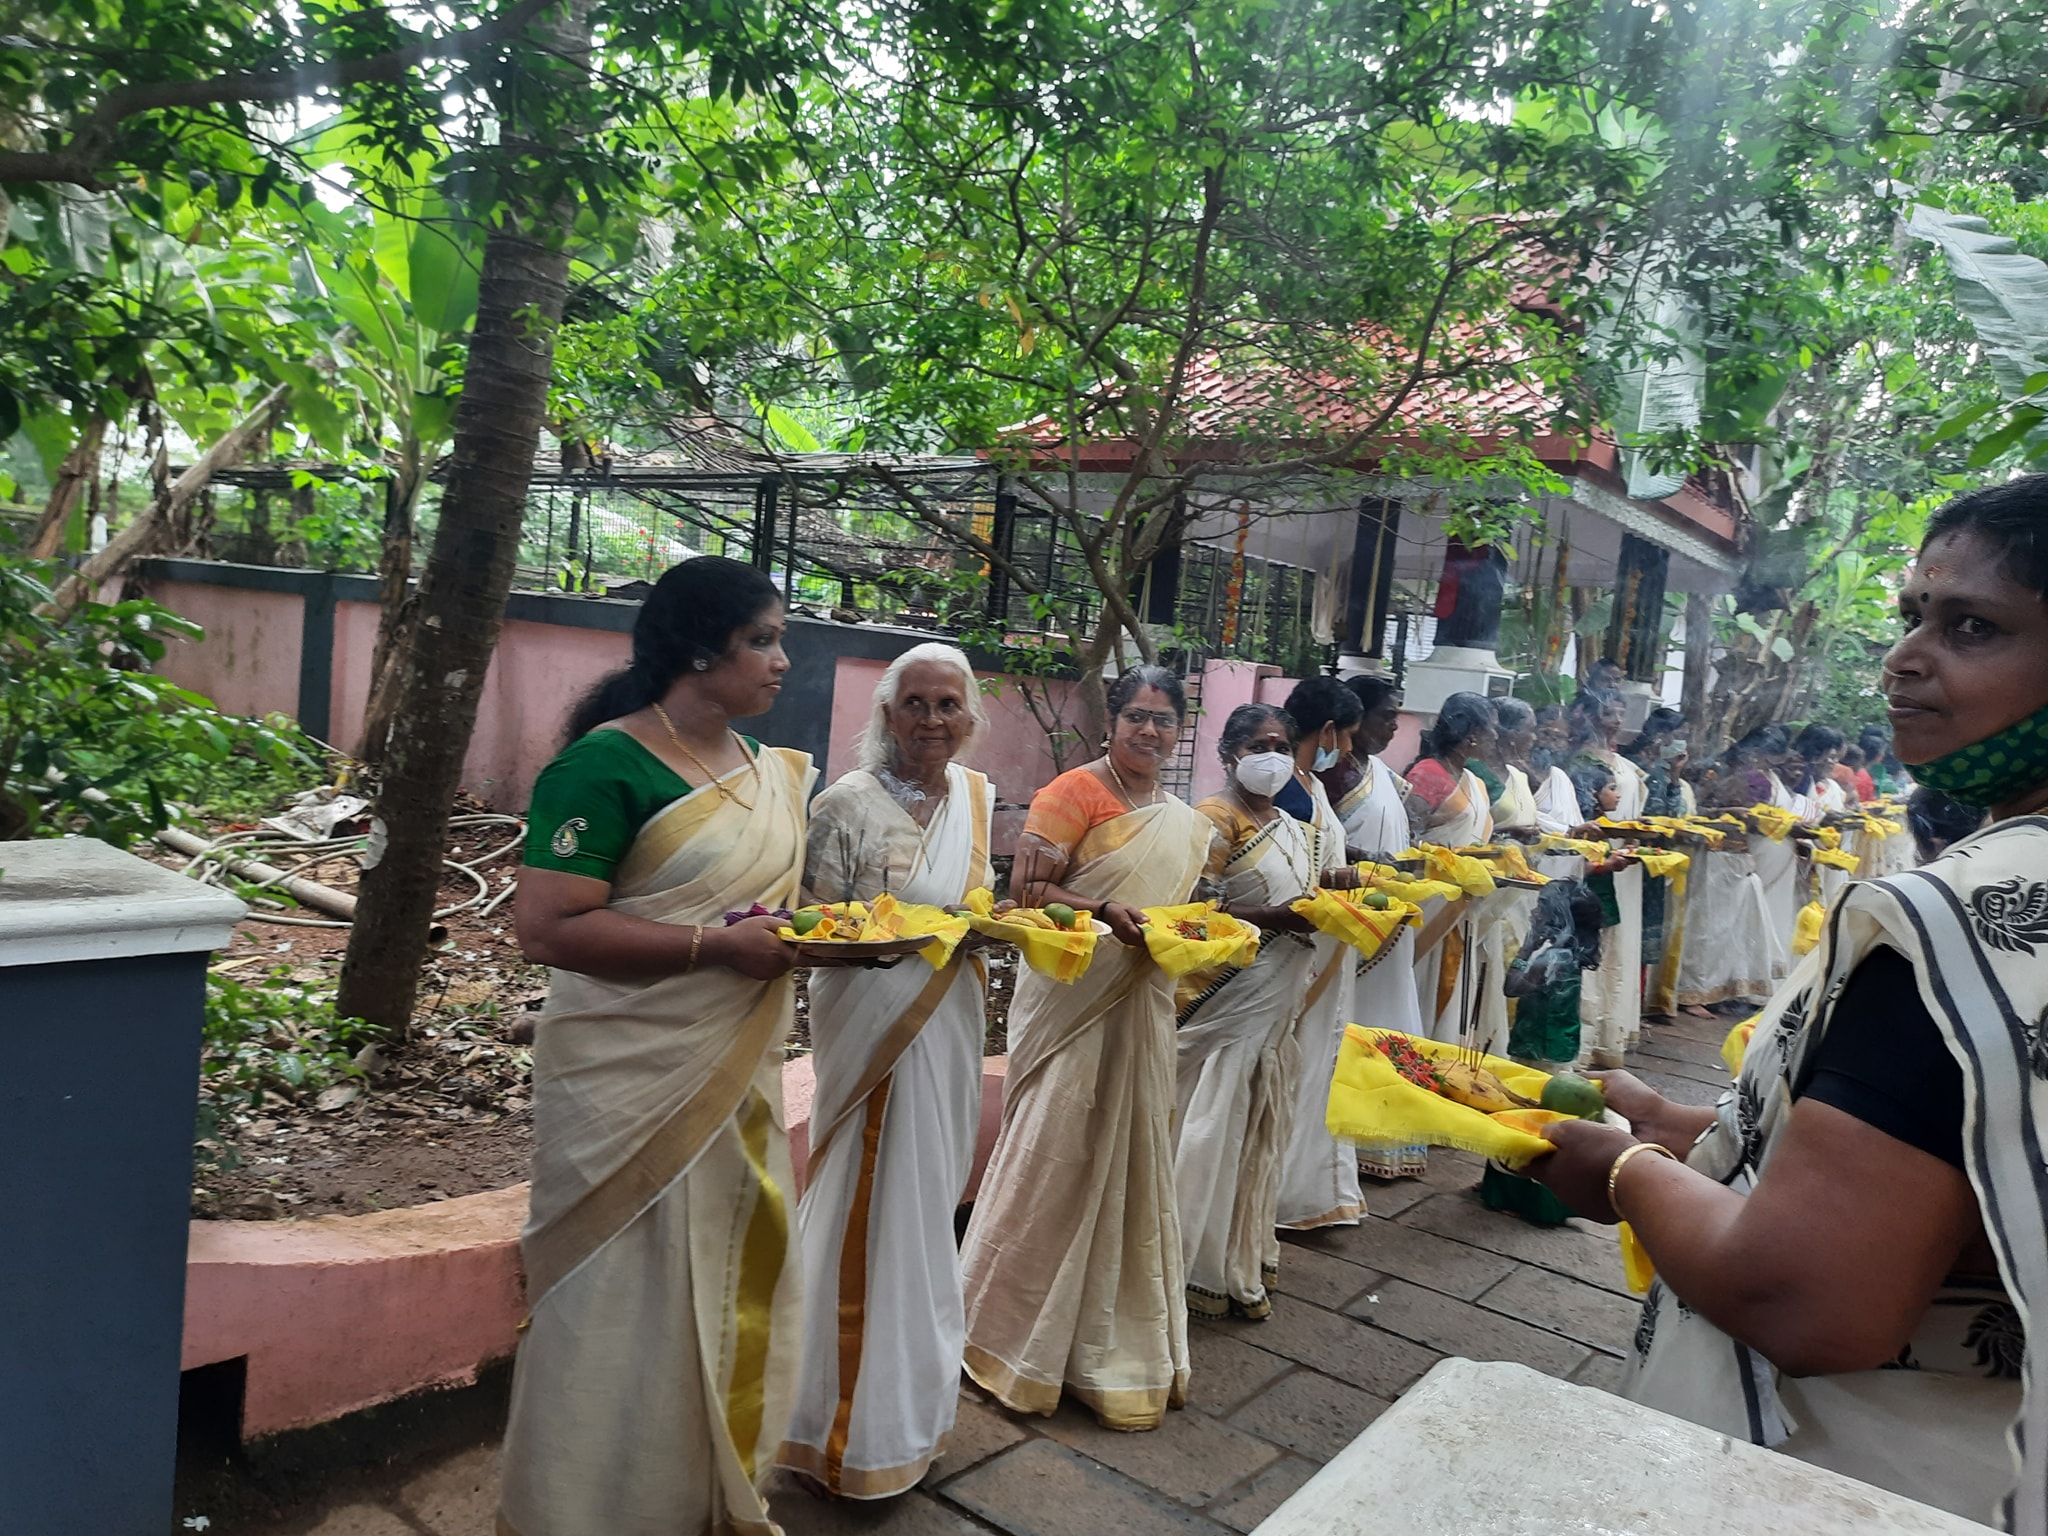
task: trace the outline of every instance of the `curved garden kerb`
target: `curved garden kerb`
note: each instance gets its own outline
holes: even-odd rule
[[[525,1305],[517,1236],[526,1216],[528,1185],[520,1183],[502,1189],[369,1214],[284,1221],[193,1221],[188,1250],[182,1367],[187,1370],[237,1359],[246,1361],[240,1434],[245,1441],[318,1424],[418,1391],[472,1383],[481,1368],[513,1352]],[[814,1082],[810,1056],[784,1067],[784,1106],[801,1187]],[[1000,1121],[1005,1058],[984,1060],[982,1114],[972,1175],[962,1200],[973,1199]]]

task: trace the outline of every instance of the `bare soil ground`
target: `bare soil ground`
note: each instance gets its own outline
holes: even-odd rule
[[[549,973],[519,954],[512,897],[485,918],[472,911],[448,919],[448,939],[431,954],[410,1039],[376,1047],[355,1094],[268,1100],[260,1111],[237,1115],[202,1146],[191,1205],[195,1217],[244,1220],[359,1214],[502,1188],[526,1178],[532,1151],[530,1015],[544,1003]],[[339,976],[347,929],[290,926],[249,919],[212,968],[252,985],[281,969],[296,983],[330,987]],[[986,1054],[1004,1053],[1008,1002],[1016,979],[1014,951],[986,950],[991,976]],[[787,1051],[793,1057],[810,1051],[805,972],[798,972],[796,1020]],[[338,858],[306,874],[341,889],[353,887],[354,864]],[[452,872],[443,899],[451,904],[474,891],[475,884]],[[516,855],[493,866],[494,889],[513,871]],[[158,850],[162,863],[182,865],[181,857]]]

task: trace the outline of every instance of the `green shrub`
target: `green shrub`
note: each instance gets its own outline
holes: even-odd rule
[[[0,549],[0,839],[86,833],[121,846],[170,822],[170,802],[193,798],[193,786],[206,787],[208,771],[224,774],[223,790],[242,790],[258,775],[320,777],[320,766],[296,732],[224,715],[209,700],[143,668],[163,658],[167,638],[196,639],[200,627],[151,601],[86,602],[61,619],[37,612],[50,598],[52,567]]]

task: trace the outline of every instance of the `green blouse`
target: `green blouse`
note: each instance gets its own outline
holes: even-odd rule
[[[661,810],[691,791],[691,786],[625,729],[599,728],[569,744],[537,777],[530,800],[524,862],[528,866],[577,874],[610,882],[644,825]],[[753,738],[742,738],[757,755],[760,746]]]

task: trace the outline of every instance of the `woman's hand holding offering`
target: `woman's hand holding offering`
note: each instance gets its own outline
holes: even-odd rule
[[[1542,1133],[1556,1150],[1536,1159],[1521,1172],[1547,1187],[1578,1215],[1591,1220],[1610,1224],[1620,1219],[1610,1205],[1607,1180],[1617,1158],[1630,1147],[1638,1144],[1637,1138],[1615,1128],[1587,1120],[1569,1119],[1544,1126]]]
[[[1118,902],[1104,902],[1097,913],[1098,918],[1108,925],[1113,936],[1120,942],[1128,946],[1140,946],[1144,944],[1144,918],[1140,909]]]
[[[704,932],[697,965],[718,964],[757,980],[771,980],[786,974],[796,964],[796,948],[776,935],[784,920],[773,915],[745,919],[724,928],[707,928]]]
[[[1628,1071],[1617,1070],[1587,1074],[1601,1086],[1609,1108],[1628,1122],[1635,1139],[1657,1143],[1683,1159],[1706,1127],[1716,1118],[1713,1108],[1682,1105],[1669,1100]]]

